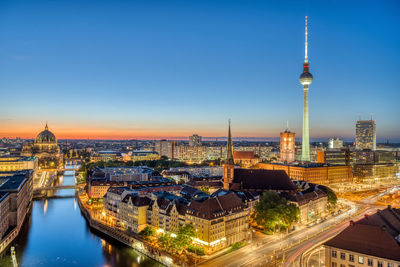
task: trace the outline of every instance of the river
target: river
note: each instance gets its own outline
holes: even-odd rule
[[[20,234],[14,242],[14,244],[17,256],[18,266],[131,266],[162,266],[150,258],[97,232],[93,232],[89,227],[81,213],[74,196],[74,190],[68,189],[63,190],[58,190],[53,194],[58,198],[52,198],[40,200],[34,200],[31,216],[27,220]],[[74,185],[75,179],[73,172],[68,171],[63,174],[65,175],[58,178],[59,184],[68,185]],[[11,258],[8,252],[0,258],[0,266],[5,267],[12,266]]]

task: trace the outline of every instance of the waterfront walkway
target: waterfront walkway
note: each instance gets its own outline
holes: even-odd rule
[[[91,228],[103,233],[120,242],[134,249],[155,260],[164,265],[174,267],[180,265],[174,264],[173,258],[175,257],[164,252],[152,247],[144,241],[140,240],[140,236],[136,234],[136,239],[132,234],[128,234],[123,230],[112,224],[103,219],[105,217],[99,212],[90,211],[88,207],[84,203],[84,201],[79,194],[78,196],[78,204],[80,208],[82,213],[88,222]]]

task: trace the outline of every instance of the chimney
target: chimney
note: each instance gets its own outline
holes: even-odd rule
[[[350,220],[350,226],[354,226],[355,224],[353,220]]]

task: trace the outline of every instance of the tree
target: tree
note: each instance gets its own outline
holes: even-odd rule
[[[192,242],[193,237],[197,236],[196,235],[195,229],[193,225],[191,224],[185,224],[185,225],[179,228],[176,238],[173,240],[173,244],[176,249],[179,250],[186,249]]]
[[[168,234],[163,234],[159,236],[158,241],[163,248],[170,249],[172,244],[172,237]]]
[[[328,187],[324,186],[319,186],[319,188],[327,194],[328,200],[328,209],[331,210],[337,203],[338,198],[337,197],[333,190]]]
[[[155,233],[154,229],[152,227],[148,226],[146,226],[139,234],[143,237],[147,239],[149,236],[153,236]]]
[[[252,216],[255,221],[258,225],[262,226],[267,233],[272,233],[276,231],[276,230],[281,231],[290,228],[292,224],[298,220],[299,214],[300,212],[298,207],[292,203],[289,203],[285,198],[281,198],[278,193],[271,191],[267,191],[269,192],[264,192],[260,199],[255,208],[255,212]]]

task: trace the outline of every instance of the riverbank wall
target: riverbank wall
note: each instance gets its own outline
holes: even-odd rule
[[[12,229],[10,231],[0,242],[0,256],[4,254],[2,253],[5,253],[7,248],[11,245],[14,240],[19,234],[23,226],[28,219],[31,214],[32,210],[32,201],[27,208],[27,210],[24,214],[23,220]]]
[[[153,253],[146,248],[148,245],[141,241],[136,239],[133,237],[119,230],[112,227],[106,225],[94,219],[81,202],[81,199],[77,196],[78,205],[84,217],[87,221],[90,227],[95,230],[100,232],[128,246],[145,255],[162,264],[166,266],[174,267],[178,267],[180,265],[173,264],[172,259],[168,260],[166,256],[159,255],[159,253]]]

